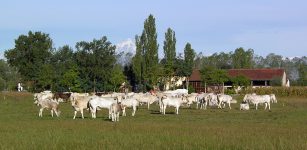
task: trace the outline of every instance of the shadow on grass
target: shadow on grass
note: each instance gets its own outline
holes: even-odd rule
[[[155,110],[151,110],[150,114],[161,115],[162,115],[160,111]],[[165,112],[165,114],[175,114],[175,112]]]

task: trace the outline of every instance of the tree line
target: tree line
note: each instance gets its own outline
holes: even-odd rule
[[[297,85],[307,85],[307,60],[306,56],[299,58],[285,58],[279,55],[271,54],[265,57],[255,55],[252,49],[245,50],[240,47],[233,52],[225,53],[215,53],[209,56],[203,56],[202,53],[196,54],[190,43],[186,43],[183,54],[176,52],[176,37],[175,32],[169,27],[165,33],[165,39],[163,43],[164,57],[158,57],[159,45],[157,41],[157,33],[154,15],[150,15],[144,22],[144,27],[140,35],[135,36],[136,51],[135,55],[122,53],[118,54],[115,52],[116,46],[109,41],[106,36],[90,41],[81,41],[76,43],[74,48],[67,45],[54,49],[51,37],[47,33],[29,31],[27,35],[20,35],[15,41],[15,47],[5,51],[6,61],[0,60],[0,85],[1,90],[11,90],[15,88],[18,82],[22,82],[26,90],[35,91],[49,90],[58,91],[74,91],[79,92],[102,91],[118,91],[120,86],[125,82],[132,90],[145,91],[152,89],[156,87],[165,88],[165,84],[170,81],[172,77],[176,76],[181,77],[189,77],[194,68],[202,70],[202,74],[211,74],[210,71],[221,76],[223,69],[238,68],[285,68],[288,75],[293,83]],[[214,81],[210,77],[203,80]],[[125,54],[125,61],[121,60]]]

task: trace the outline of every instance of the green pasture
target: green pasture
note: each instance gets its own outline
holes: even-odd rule
[[[277,97],[279,103],[271,105],[271,111],[263,110],[264,106],[259,106],[260,109],[256,110],[252,106],[250,111],[239,111],[239,104],[232,104],[233,110],[210,108],[206,110],[196,110],[194,104],[191,109],[183,107],[179,111],[179,115],[174,115],[174,108],[168,108],[165,116],[160,114],[157,107],[154,103],[148,111],[146,106],[142,106],[137,110],[135,118],[131,116],[131,110],[127,110],[127,117],[120,117],[120,122],[114,123],[108,120],[106,110],[99,111],[96,119],[91,119],[89,114],[86,110],[85,119],[81,119],[79,113],[77,119],[73,121],[73,110],[69,103],[60,103],[61,116],[58,118],[52,118],[49,111],[44,110],[42,119],[38,117],[38,107],[33,104],[33,98],[31,93],[2,92],[0,95],[0,149],[10,150],[11,149],[27,149],[32,150],[36,149],[40,150],[47,149],[114,149],[118,150],[123,149],[137,150],[158,149],[193,149],[242,150],[256,149],[263,150],[267,149],[286,150],[300,150],[307,149],[307,98],[297,97]],[[239,103],[242,99],[237,97]]]

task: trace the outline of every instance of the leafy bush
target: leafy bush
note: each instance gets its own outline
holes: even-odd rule
[[[273,87],[257,88],[253,88],[249,87],[249,88],[240,91],[240,95],[241,94],[255,93],[260,95],[267,94],[275,94],[277,96],[294,96],[303,97],[307,97],[307,87]]]
[[[227,89],[223,92],[225,92],[225,94],[230,95],[236,94],[235,90],[233,88],[231,89]]]
[[[195,93],[195,90],[192,85],[189,85],[188,91],[189,95],[191,93]]]

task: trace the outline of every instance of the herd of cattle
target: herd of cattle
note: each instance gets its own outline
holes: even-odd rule
[[[69,92],[63,93],[53,93],[50,91],[44,91],[40,93],[35,93],[34,98],[35,104],[40,107],[39,112],[39,117],[42,117],[43,109],[50,109],[52,118],[54,113],[58,116],[60,115],[59,106],[60,102],[70,102],[74,110],[74,114],[73,119],[75,119],[78,111],[80,111],[83,119],[84,117],[83,111],[87,109],[91,112],[92,118],[96,118],[96,111],[103,109],[109,109],[109,119],[112,119],[112,121],[119,121],[120,112],[122,112],[122,116],[126,116],[126,108],[132,108],[132,116],[134,116],[139,105],[147,104],[147,108],[149,109],[150,105],[154,103],[158,104],[160,109],[160,113],[165,114],[166,108],[170,106],[175,107],[176,114],[180,113],[179,112],[179,108],[184,105],[190,107],[192,103],[196,103],[196,108],[207,109],[207,106],[221,108],[225,108],[226,103],[231,110],[231,103],[237,103],[230,95],[209,93],[194,93],[188,94],[188,91],[185,89],[178,89],[173,91],[168,91],[153,93],[154,92],[146,93],[118,93],[104,94],[96,93],[92,94],[86,93],[73,93]],[[277,103],[277,100],[274,94],[266,95],[246,94],[243,99],[242,103],[240,103],[240,110],[249,110],[249,104],[255,105],[255,109],[257,109],[259,104],[265,104],[265,109],[268,107],[270,110],[270,103]]]

